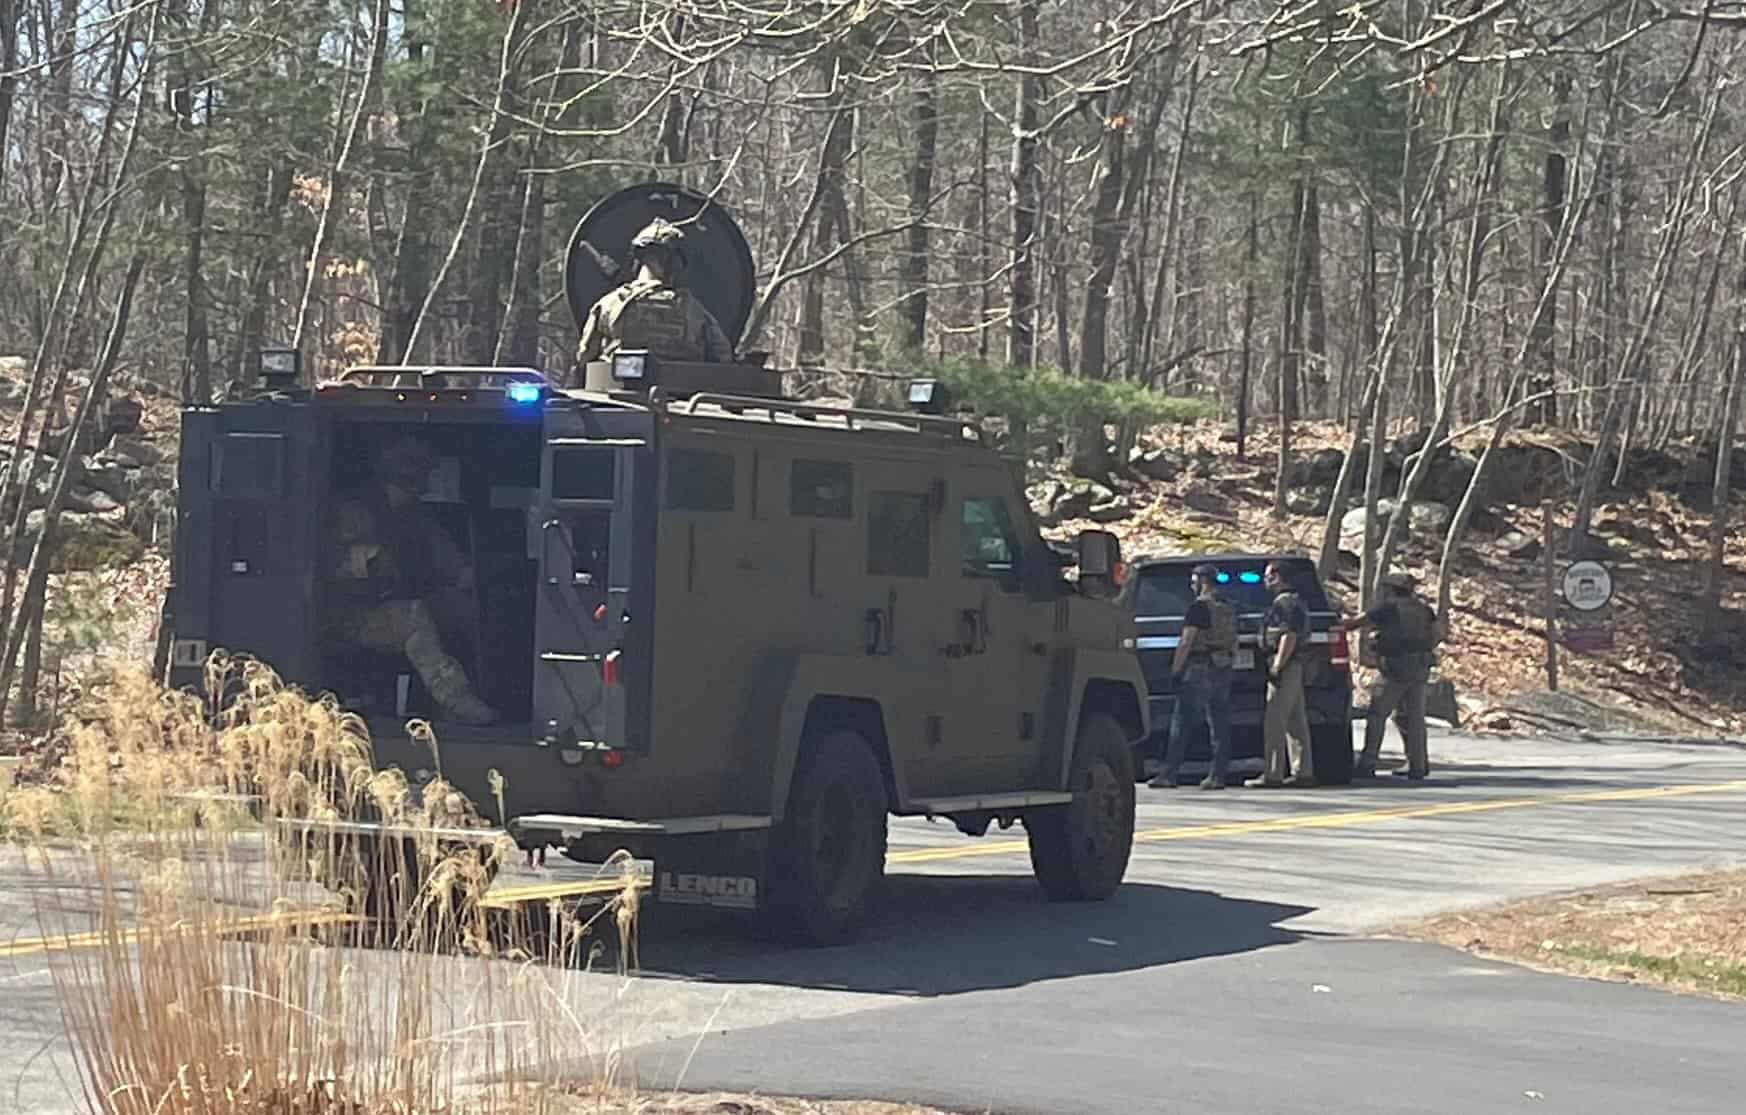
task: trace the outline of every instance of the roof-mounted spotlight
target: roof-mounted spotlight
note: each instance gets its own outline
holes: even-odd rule
[[[301,350],[290,347],[262,348],[258,353],[258,375],[262,384],[270,389],[285,389],[295,387],[302,379]]]
[[[911,409],[919,413],[938,415],[944,413],[950,406],[950,393],[945,385],[934,379],[918,379],[910,382],[908,386],[908,403]]]
[[[640,382],[646,378],[649,360],[647,350],[620,350],[614,354],[612,361],[612,376],[614,380],[622,382]]]

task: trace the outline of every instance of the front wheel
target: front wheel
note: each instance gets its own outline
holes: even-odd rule
[[[824,945],[846,942],[859,930],[872,894],[883,877],[887,842],[887,807],[883,772],[869,744],[855,731],[835,731],[811,741],[797,766],[784,818],[774,834],[767,913],[781,937],[799,944]]]
[[[1101,901],[1113,895],[1123,879],[1131,852],[1135,827],[1136,794],[1132,755],[1123,729],[1115,719],[1098,712],[1082,720],[1068,782],[1074,799],[1068,804],[1031,810],[1024,818],[1034,875],[1047,896],[1054,901]]]

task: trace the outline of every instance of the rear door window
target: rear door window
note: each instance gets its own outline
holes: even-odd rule
[[[1153,565],[1142,570],[1136,591],[1135,615],[1141,618],[1182,617],[1194,596],[1190,581],[1192,570],[1199,561]],[[1274,596],[1262,581],[1267,562],[1263,559],[1215,562],[1221,573],[1220,592],[1243,614],[1266,612]],[[1293,561],[1284,566],[1289,583],[1310,610],[1327,610],[1327,598],[1312,564],[1306,561]]]

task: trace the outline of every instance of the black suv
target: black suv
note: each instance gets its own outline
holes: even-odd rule
[[[1316,779],[1321,783],[1345,784],[1351,781],[1354,756],[1352,737],[1352,686],[1349,645],[1312,560],[1301,556],[1254,554],[1194,554],[1136,557],[1129,565],[1129,576],[1121,598],[1136,620],[1136,648],[1149,691],[1153,734],[1135,754],[1135,774],[1155,774],[1169,736],[1175,699],[1171,667],[1193,592],[1190,571],[1199,564],[1210,563],[1220,568],[1220,590],[1237,609],[1239,638],[1232,687],[1232,771],[1259,770],[1263,749],[1263,718],[1267,687],[1265,656],[1260,647],[1261,621],[1273,597],[1263,583],[1263,569],[1276,560],[1311,614],[1310,644],[1300,648]],[[1204,729],[1193,731],[1194,740],[1186,751],[1182,775],[1210,770],[1211,749]]]

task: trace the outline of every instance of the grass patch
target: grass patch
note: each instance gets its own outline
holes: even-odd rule
[[[1617,951],[1582,945],[1569,945],[1553,951],[1594,964],[1623,969],[1662,984],[1680,986],[1717,995],[1746,998],[1746,965],[1708,958],[1655,956],[1633,951]]]

